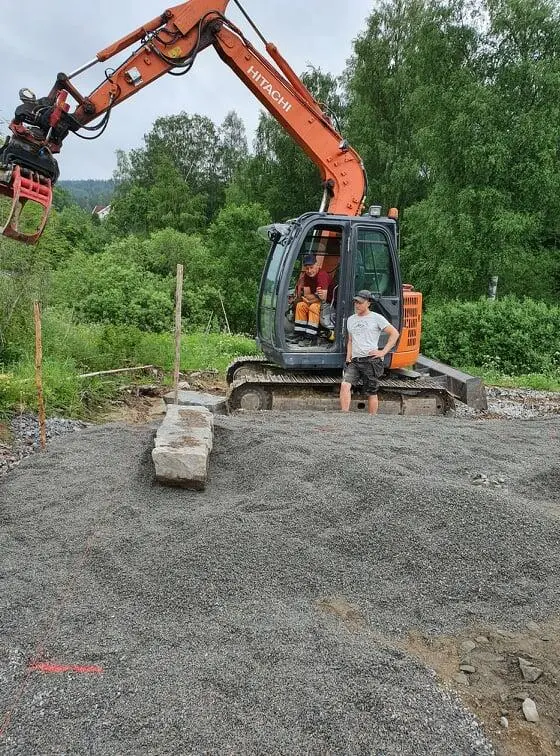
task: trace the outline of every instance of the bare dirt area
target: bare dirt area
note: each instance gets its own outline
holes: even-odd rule
[[[530,419],[435,418],[273,412],[217,417],[209,487],[199,494],[155,485],[150,453],[155,425],[103,425],[53,438],[47,452],[30,455],[0,479],[0,751],[8,755],[79,754],[350,754],[535,755],[560,753],[560,418],[554,414]],[[529,723],[520,708],[527,697],[535,702],[540,721]]]
[[[441,681],[457,690],[466,706],[485,722],[485,729],[501,753],[513,756],[526,756],[531,753],[549,756],[560,753],[560,618],[538,623],[529,620],[528,626],[513,632],[499,627],[479,625],[456,635],[431,637],[418,633],[411,633],[402,645],[407,652],[411,653],[436,671]],[[537,711],[544,714],[538,724],[527,722],[522,711],[523,701],[529,698],[537,703]],[[520,659],[526,660],[539,676],[535,682],[525,681],[521,668]]]

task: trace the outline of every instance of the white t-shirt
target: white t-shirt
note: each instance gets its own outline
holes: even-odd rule
[[[381,334],[390,323],[386,318],[377,313],[371,312],[361,317],[355,314],[349,317],[347,323],[347,329],[349,334],[352,338],[352,358],[365,357],[372,351],[378,349],[379,338]]]

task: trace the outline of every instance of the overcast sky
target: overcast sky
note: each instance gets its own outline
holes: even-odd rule
[[[95,57],[97,52],[177,3],[164,4],[154,0],[98,0],[94,3],[70,3],[65,0],[25,0],[25,21],[20,2],[3,2],[0,30],[0,46],[3,60],[0,81],[0,131],[4,132],[18,102],[18,91],[25,86],[39,96],[47,95],[59,71],[71,72]],[[110,178],[116,163],[115,150],[137,148],[157,117],[185,112],[205,114],[219,124],[230,110],[235,110],[245,122],[251,141],[261,106],[210,47],[199,56],[191,72],[182,78],[164,76],[115,109],[107,130],[98,141],[84,142],[71,134],[65,141],[59,160],[62,179]],[[374,5],[374,0],[349,0],[348,4],[333,0],[243,0],[242,4],[267,39],[275,43],[298,74],[309,64],[336,75],[341,74],[352,51],[352,42],[365,27],[365,21]],[[93,70],[73,80],[83,94],[90,93],[103,75],[103,64],[98,64]],[[225,13],[262,52],[262,47],[232,1]],[[124,59],[118,56],[105,65],[116,65]]]

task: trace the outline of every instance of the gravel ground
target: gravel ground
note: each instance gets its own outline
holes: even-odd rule
[[[462,416],[511,419],[534,419],[540,417],[548,417],[560,414],[560,393],[540,391],[528,389],[509,389],[497,387],[487,387],[488,410],[484,412],[478,412],[467,406],[460,403],[456,404],[456,416]]]
[[[0,434],[0,477],[21,462],[21,460],[40,449],[39,429],[37,417],[29,413],[24,413],[14,416],[5,428],[4,432]],[[88,425],[80,421],[57,418],[48,418],[46,422],[46,432],[47,442],[58,436],[84,429]],[[0,431],[4,428],[0,424]]]
[[[450,633],[481,622],[512,630],[560,612],[560,470],[557,453],[560,425],[558,416],[526,422],[354,415],[262,413],[218,418],[209,487],[202,494],[155,486],[150,455],[153,429],[105,426],[55,438],[46,452],[29,457],[0,481],[1,628],[0,639],[0,746],[6,754],[283,754],[468,755],[494,753],[481,728],[451,691],[438,685],[434,674],[398,647],[406,632]],[[42,674],[25,670],[30,660],[100,666],[102,674]]]

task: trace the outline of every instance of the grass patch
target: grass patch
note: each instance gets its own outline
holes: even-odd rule
[[[172,376],[175,349],[173,333],[155,334],[124,326],[113,326],[74,324],[67,313],[47,309],[43,319],[43,379],[46,408],[49,416],[61,415],[84,419],[92,418],[110,399],[115,397],[124,383],[132,383],[141,380],[135,375],[86,378],[79,378],[79,374],[143,365],[154,365]],[[240,355],[256,355],[258,351],[254,340],[245,336],[220,334],[188,333],[183,336],[181,346],[181,372],[216,370],[222,375],[230,362]],[[23,345],[22,356],[18,362],[0,365],[0,415],[6,416],[16,408],[37,409],[33,343]]]
[[[494,370],[490,370],[473,366],[469,366],[460,369],[469,374],[481,377],[487,385],[491,385],[505,388],[524,389],[531,389],[543,391],[560,392],[560,375],[551,375],[539,373],[530,373],[517,376],[506,375]]]

